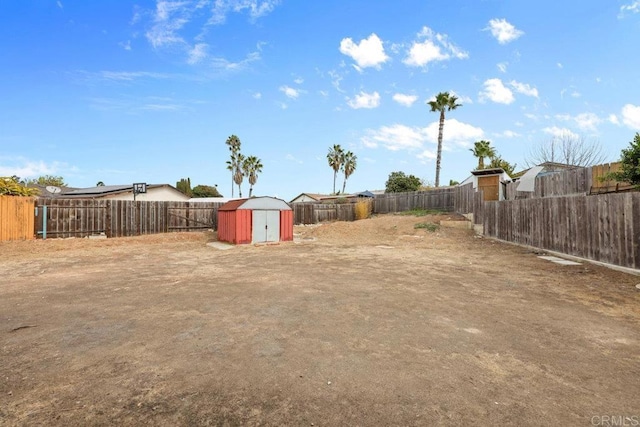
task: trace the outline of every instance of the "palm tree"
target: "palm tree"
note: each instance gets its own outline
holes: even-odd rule
[[[342,191],[342,194],[344,194],[347,180],[355,171],[357,166],[357,156],[353,153],[351,151],[347,151],[344,155],[342,168],[344,173],[344,179]]]
[[[329,165],[334,171],[333,190],[333,194],[336,194],[336,181],[337,173],[341,170],[344,163],[344,151],[340,145],[336,145],[334,144],[332,148],[330,148],[328,153],[327,158]]]
[[[250,184],[249,197],[252,197],[252,193],[253,187],[257,181],[258,174],[262,172],[263,166],[260,159],[255,156],[249,156],[244,160],[243,167],[243,172],[248,178]]]
[[[496,155],[496,151],[495,148],[490,146],[490,141],[481,140],[474,143],[474,148],[470,149],[474,156],[478,158],[478,170],[485,168],[484,161],[485,158],[493,159]]]
[[[438,141],[436,165],[435,187],[439,187],[439,183],[441,164],[443,130],[445,118],[445,111],[451,111],[463,105],[455,102],[459,99],[455,96],[451,95],[447,92],[442,92],[437,94],[435,100],[428,103],[431,108],[431,112],[440,112]]]
[[[225,142],[231,152],[231,156],[230,160],[226,162],[227,166],[227,170],[231,171],[232,181],[232,199],[234,196],[234,183],[237,183],[236,178],[236,174],[241,164],[238,161],[238,156],[240,152],[241,142],[239,138],[235,135],[232,135],[227,138],[226,142]]]
[[[241,185],[243,181],[244,176],[243,170],[243,166],[246,158],[242,153],[238,153],[235,157],[235,168],[233,178],[234,182],[238,185],[239,197],[242,198],[242,192]]]

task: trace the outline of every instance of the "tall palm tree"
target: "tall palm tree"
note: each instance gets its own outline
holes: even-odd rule
[[[242,153],[238,153],[235,157],[236,162],[235,163],[235,168],[233,178],[234,182],[238,185],[239,197],[242,198],[242,192],[241,185],[245,176],[243,170],[243,166],[246,158]]]
[[[344,194],[347,180],[355,171],[357,166],[357,156],[353,153],[351,151],[347,151],[344,155],[342,169],[344,173],[344,180],[342,190],[342,194]]]
[[[227,170],[231,171],[232,183],[232,199],[234,196],[234,184],[236,181],[236,173],[239,167],[238,158],[239,152],[240,154],[241,143],[240,139],[236,135],[232,135],[227,138],[225,143],[229,148],[231,155],[230,160],[226,162],[227,166]]]
[[[442,92],[437,94],[435,100],[428,103],[431,108],[431,112],[440,112],[438,141],[436,165],[435,187],[439,187],[440,172],[441,166],[442,143],[444,122],[445,122],[445,111],[449,111],[454,110],[463,105],[457,103],[458,97],[451,95],[447,92]]]
[[[249,193],[249,197],[252,197],[252,193],[253,187],[257,182],[258,174],[262,172],[263,165],[260,159],[255,156],[249,156],[244,160],[243,167],[243,172],[248,178],[250,185]]]
[[[490,146],[490,141],[482,140],[474,143],[474,148],[470,149],[474,156],[478,158],[478,170],[485,168],[484,161],[485,158],[493,159],[496,155],[496,151],[495,148]]]
[[[334,173],[333,186],[333,194],[336,194],[336,180],[337,174],[342,168],[344,161],[344,151],[340,145],[334,144],[332,148],[330,148],[327,157],[328,162],[329,166],[333,169]]]

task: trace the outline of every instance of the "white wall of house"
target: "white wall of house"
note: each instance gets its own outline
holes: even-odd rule
[[[140,201],[189,201],[189,197],[174,188],[168,187],[157,187],[151,188],[147,187],[147,192],[145,193],[136,195],[135,200]],[[100,199],[117,200],[134,200],[132,192],[124,192],[100,197]]]

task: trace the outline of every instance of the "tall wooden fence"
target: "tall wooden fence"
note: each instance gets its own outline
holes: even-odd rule
[[[0,241],[17,240],[29,240],[34,238],[34,199],[30,197],[10,196],[0,196]]]
[[[97,234],[104,234],[108,237],[130,236],[178,231],[190,231],[217,228],[217,212],[222,203],[206,202],[178,202],[71,199],[38,199],[36,206],[35,232],[41,237],[84,237]]]
[[[640,193],[636,192],[614,194],[584,195],[515,200],[496,202],[484,202],[483,210],[485,235],[507,241],[527,245],[636,269],[640,268]]]
[[[429,209],[447,211],[452,211],[454,206],[456,187],[449,187],[424,191],[384,194],[376,196],[374,200],[373,213],[382,214],[406,211],[414,209]]]
[[[535,178],[534,192],[525,192],[517,191],[518,181],[507,183],[505,198],[508,200],[527,198],[538,198],[576,194],[589,194],[593,183],[592,168],[577,168],[540,176]]]

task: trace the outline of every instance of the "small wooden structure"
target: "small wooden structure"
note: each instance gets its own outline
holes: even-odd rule
[[[290,206],[283,200],[271,197],[256,197],[249,199],[240,199],[231,201],[221,206],[218,211],[218,240],[238,244],[273,242],[293,240],[293,212]]]
[[[496,201],[505,199],[505,190],[503,187],[511,179],[507,173],[501,168],[491,168],[489,169],[485,169],[475,170],[470,173],[473,174],[459,185],[461,186],[472,182],[474,190],[483,192],[483,201]]]

